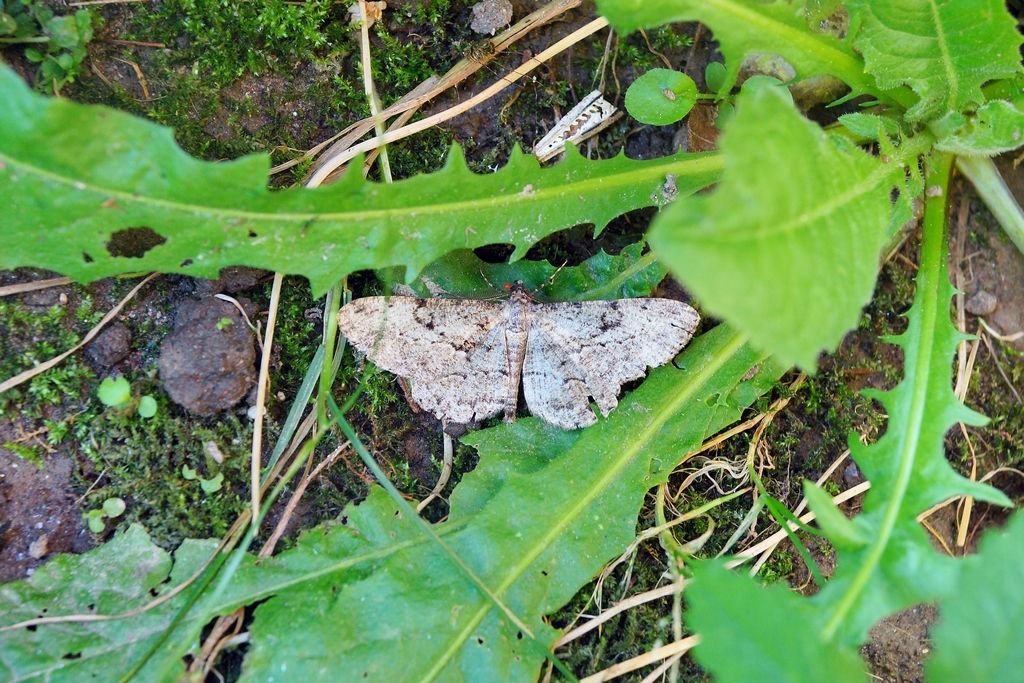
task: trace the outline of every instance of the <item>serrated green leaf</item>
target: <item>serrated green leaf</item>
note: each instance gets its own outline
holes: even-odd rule
[[[1019,679],[1024,669],[1024,584],[1020,579],[1020,569],[1024,562],[1024,514],[1017,512],[1003,529],[988,531],[981,540],[979,553],[964,559],[952,592],[939,605],[940,620],[931,635],[935,654],[927,661],[925,669],[929,683],[950,683],[964,681],[975,683],[1001,683]]]
[[[148,534],[139,526],[133,525],[109,542],[86,554],[58,556],[37,570],[29,579],[0,585],[0,627],[39,617],[76,614],[119,614],[144,605],[181,583],[198,568],[214,549],[215,542],[186,541],[175,553],[173,566],[169,555],[150,541]],[[116,680],[118,672],[125,672],[135,658],[139,657],[169,625],[174,612],[189,595],[188,588],[157,609],[142,612],[129,618],[103,621],[54,623],[0,632],[0,649],[5,681],[46,681]],[[180,662],[172,671],[172,680],[185,672]],[[153,680],[143,673],[138,680]]]
[[[546,261],[521,260],[511,263],[487,263],[468,250],[459,250],[451,253],[427,267],[413,286],[414,290],[422,296],[432,296],[428,283],[448,293],[468,298],[486,298],[502,294],[504,285],[520,281],[542,300],[584,300],[629,298],[649,295],[653,289],[664,277],[667,271],[650,253],[644,254],[644,242],[625,246],[618,255],[610,255],[602,251],[577,266],[557,267]]]
[[[332,186],[311,190],[298,188],[277,192],[267,190],[268,157],[258,154],[230,162],[204,162],[189,157],[175,144],[170,130],[117,111],[34,95],[7,67],[0,67],[0,192],[5,196],[5,225],[0,234],[0,267],[41,265],[84,282],[127,271],[156,270],[215,278],[222,266],[245,265],[307,276],[317,295],[347,273],[368,268],[405,267],[409,279],[438,257],[455,249],[502,243],[515,245],[514,260],[542,237],[575,224],[592,223],[600,229],[613,217],[632,209],[659,204],[659,192],[670,174],[680,195],[696,191],[717,179],[721,166],[717,155],[685,155],[642,161],[619,158],[591,162],[572,150],[561,163],[542,170],[534,157],[515,152],[507,167],[487,176],[470,173],[457,146],[441,171],[390,184],[375,184],[352,172]]]
[[[679,455],[698,445],[705,436],[737,420],[741,410],[769,388],[785,368],[768,360],[752,379],[743,379],[761,357],[744,345],[741,336],[721,326],[694,341],[679,360],[680,367],[660,367],[605,420],[585,431],[566,432],[529,418],[468,436],[481,453],[481,464],[456,487],[448,520],[436,528],[444,539],[533,630],[536,641],[519,636],[411,520],[405,519],[382,490],[374,488],[365,502],[347,508],[341,524],[327,525],[304,534],[294,549],[259,561],[246,560],[217,602],[205,596],[139,673],[143,680],[172,680],[181,674],[181,658],[211,618],[259,601],[242,680],[262,679],[286,669],[295,679],[330,680],[366,673],[365,680],[466,679],[534,680],[555,633],[541,618],[559,607],[634,535],[637,516],[647,489],[666,478]],[[140,615],[103,625],[98,635],[94,624],[63,624],[33,632],[11,632],[1,644],[31,654],[21,665],[27,676],[43,671],[65,653],[53,642],[121,637],[101,651],[86,648],[77,659],[57,662],[69,679],[77,680],[101,669],[105,680],[125,675],[180,606],[184,595]],[[110,544],[82,558],[117,557],[119,571],[138,571],[135,552]],[[179,549],[174,580],[160,586],[166,591],[199,565],[199,557],[184,563]],[[166,554],[162,572],[139,588],[142,593],[166,574]],[[34,652],[40,637],[49,638],[50,648]],[[118,575],[119,586],[136,584]],[[75,564],[70,573],[86,577]],[[3,624],[22,618],[3,616]],[[104,604],[104,612],[119,611]]]
[[[332,671],[353,672],[364,680],[534,680],[555,634],[541,618],[563,604],[633,537],[637,515],[647,489],[666,477],[679,454],[697,445],[704,436],[731,422],[773,379],[771,371],[751,384],[741,382],[745,371],[758,359],[737,334],[720,327],[696,340],[683,354],[680,371],[670,366],[657,370],[606,419],[589,429],[552,438],[551,428],[533,417],[472,434],[465,440],[479,449],[482,464],[456,489],[448,521],[438,528],[447,543],[534,632],[536,643],[510,625],[434,545],[427,543],[388,556],[365,578],[329,589],[329,585],[307,586],[269,600],[258,608],[243,680],[259,680],[284,665],[297,677],[328,681]],[[348,525],[362,535],[361,524],[372,522],[370,533],[395,519],[393,508],[388,507],[366,518],[349,515]],[[291,628],[312,629],[317,647],[283,636],[281,625],[287,621]],[[416,648],[402,647],[415,637]],[[391,656],[401,646],[403,657]],[[523,454],[541,454],[536,461]]]
[[[850,644],[860,644],[876,620],[913,604],[929,601],[948,593],[957,573],[956,560],[937,553],[915,517],[938,502],[963,494],[998,505],[1009,505],[1007,497],[992,487],[969,480],[956,473],[944,455],[944,436],[956,422],[975,425],[985,424],[985,418],[964,406],[953,393],[951,360],[957,344],[964,338],[951,324],[948,306],[954,292],[948,280],[945,251],[945,194],[928,197],[914,303],[909,312],[907,331],[895,340],[904,350],[904,378],[893,390],[875,394],[888,414],[888,428],[876,443],[866,446],[852,433],[849,442],[851,454],[872,486],[864,501],[863,513],[853,520],[861,536],[871,540],[864,548],[839,548],[836,574],[814,600],[830,615],[825,627],[826,636]],[[932,169],[931,185],[942,183],[943,171]]]
[[[857,527],[837,508],[832,499],[823,489],[809,480],[804,480],[803,489],[809,507],[815,514],[815,520],[819,526],[836,546],[853,547],[859,547],[867,543],[867,539],[862,535]]]
[[[744,88],[738,98],[737,112],[719,143],[727,162],[722,181],[712,194],[679,199],[656,219],[648,239],[657,256],[686,285],[707,309],[749,334],[753,344],[777,355],[781,361],[813,369],[820,350],[835,348],[847,331],[855,327],[874,289],[879,254],[888,237],[893,169],[851,145],[844,148],[797,112],[784,89],[764,85]]]
[[[819,683],[825,681],[840,683],[865,681],[864,665],[854,648],[823,641],[821,636],[822,612],[783,586],[761,587],[749,578],[725,569],[719,562],[700,562],[695,565],[693,582],[686,589],[687,608],[686,623],[702,638],[694,653],[696,660],[721,683],[763,681]]]
[[[1008,13],[1004,0],[903,0],[897,3],[886,0],[851,0],[848,4],[852,21],[861,27],[854,38],[856,47],[864,56],[866,71],[873,75],[881,88],[890,89],[907,84],[921,99],[907,111],[907,118],[912,121],[936,118],[948,111],[961,111],[971,104],[981,104],[984,100],[980,87],[988,81],[1013,76],[1021,71],[1019,47],[1024,39],[1017,31],[1015,19]]]
[[[642,123],[653,125],[668,125],[680,120],[690,112],[697,99],[697,87],[692,78],[681,72],[670,69],[657,68],[649,70],[630,84],[625,97],[625,106],[630,115]]]
[[[851,47],[832,35],[813,31],[809,26],[800,3],[778,0],[765,2],[760,0],[597,0],[598,10],[619,30],[624,32],[653,27],[672,22],[699,21],[711,29],[725,59],[728,74],[721,85],[720,95],[731,88],[745,56],[752,54],[772,54],[781,56],[794,68],[798,79],[827,74],[843,80],[857,93],[868,93],[881,96],[871,79],[865,76],[862,63]]]
[[[839,121],[842,126],[858,137],[870,140],[880,140],[883,136],[896,137],[901,133],[899,123],[891,117],[855,112],[840,116]]]
[[[938,140],[935,145],[937,149],[964,156],[992,156],[1024,146],[1024,112],[1009,101],[1001,100],[993,100],[982,105],[975,114],[966,120],[962,128]]]

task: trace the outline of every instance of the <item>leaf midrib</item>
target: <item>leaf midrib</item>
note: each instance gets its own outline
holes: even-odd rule
[[[681,406],[690,400],[745,343],[746,336],[733,330],[733,335],[676,395],[673,399],[662,404],[656,415],[621,454],[614,466],[609,468],[585,494],[574,499],[574,503],[530,550],[524,554],[518,563],[511,565],[506,577],[493,591],[495,595],[502,596],[526,571],[607,488],[631,462]],[[484,602],[467,622],[464,628],[453,635],[448,648],[441,653],[421,680],[428,681],[434,680],[455,656],[493,607],[490,602]]]
[[[216,207],[147,196],[143,197],[128,191],[91,184],[46,170],[0,153],[0,166],[6,161],[10,168],[20,169],[31,176],[62,185],[77,193],[87,191],[103,197],[106,202],[113,198],[123,205],[139,204],[156,209],[221,218],[244,219],[256,222],[309,221],[363,222],[387,218],[392,220],[398,215],[446,214],[494,209],[528,201],[564,199],[566,195],[597,192],[606,193],[615,191],[620,187],[634,187],[646,179],[673,173],[677,175],[697,175],[722,170],[721,155],[713,154],[670,160],[664,163],[647,165],[636,169],[573,181],[536,189],[527,197],[520,192],[509,192],[496,198],[492,195],[464,201],[451,201],[394,208],[333,212],[260,212],[231,208]]]

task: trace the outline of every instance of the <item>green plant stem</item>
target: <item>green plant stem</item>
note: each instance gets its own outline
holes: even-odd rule
[[[369,23],[366,18],[366,2],[360,0],[358,4],[363,19],[360,23],[360,57],[364,91],[371,114],[374,118],[374,128],[377,136],[382,138],[386,131],[384,123],[379,117],[382,110],[380,100],[373,81],[372,64],[368,31]],[[381,172],[385,182],[392,183],[393,179],[386,144],[379,147],[380,154]]]
[[[946,255],[945,243],[947,206],[953,155],[935,152],[929,159],[926,186],[928,190],[923,219],[921,254],[916,285],[915,306],[920,305],[921,331],[914,350],[906,349],[904,354],[915,359],[916,366],[905,370],[913,377],[927,377],[935,343],[937,317],[947,313],[948,302],[943,302],[941,295],[941,265]],[[900,425],[890,425],[890,429],[901,429],[906,436],[900,446],[897,475],[888,494],[885,511],[870,549],[821,632],[825,641],[833,640],[865,590],[872,576],[876,572],[901,515],[917,461],[918,442],[926,412],[928,386],[926,382],[916,380],[913,384],[907,423]]]
[[[335,348],[338,330],[337,325],[337,315],[343,298],[340,285],[336,284],[329,290],[325,303],[326,314],[324,318],[324,339],[323,344],[325,352],[323,365],[321,371],[316,405],[318,432],[325,432],[329,427],[331,422],[328,416],[326,400],[330,393],[334,377],[335,355]]]
[[[0,44],[6,44],[10,45],[15,44],[27,44],[31,43],[33,44],[46,43],[50,42],[51,38],[47,36],[35,36],[37,37],[15,38],[0,38]]]
[[[1024,254],[1024,211],[1009,190],[1002,176],[990,158],[961,156],[956,159],[957,169],[969,179],[981,198],[1019,250]]]

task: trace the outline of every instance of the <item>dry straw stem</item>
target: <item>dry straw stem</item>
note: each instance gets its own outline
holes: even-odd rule
[[[603,681],[608,681],[636,670],[671,657],[684,654],[696,646],[699,642],[699,636],[690,636],[616,664],[593,675],[580,679],[580,683],[599,683]]]
[[[258,514],[261,504],[261,491],[260,482],[263,424],[266,411],[265,404],[269,381],[269,368],[283,277],[283,273],[277,272],[274,276],[271,293],[265,339],[258,378],[250,466],[251,507],[252,511],[251,520],[254,525],[259,524]]]
[[[429,495],[417,505],[416,510],[418,514],[429,505],[434,499],[438,498],[449,480],[453,466],[453,445],[451,436],[446,432],[442,432],[443,440],[443,464],[442,471],[437,482]]]
[[[332,158],[316,170],[310,178],[310,184],[319,184],[335,170],[359,154],[373,150],[380,146],[405,138],[449,120],[485,101],[540,66],[546,61],[608,25],[607,19],[600,18],[592,21],[510,72],[509,74],[479,93],[452,108],[359,144]]]
[[[418,108],[441,93],[457,85],[475,73],[497,55],[526,36],[532,30],[548,23],[567,11],[580,5],[582,0],[555,0],[533,12],[502,33],[488,40],[488,51],[478,58],[467,56],[441,77],[431,76],[378,115],[368,117],[349,126],[334,136],[308,150],[304,155],[271,168],[271,174],[285,170],[327,149],[313,168],[314,172],[353,145],[356,141],[375,128],[375,124],[397,115],[402,115],[389,130],[398,127],[410,118]]]
[[[93,340],[106,325],[120,314],[121,310],[128,304],[145,285],[158,276],[160,273],[151,273],[138,284],[91,329],[79,343],[63,353],[0,383],[0,394],[8,391],[57,365]]]
[[[51,287],[67,285],[73,282],[72,278],[64,277],[55,278],[21,283],[0,287],[0,298],[8,296],[46,289]]]

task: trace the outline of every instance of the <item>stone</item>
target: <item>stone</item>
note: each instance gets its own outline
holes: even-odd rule
[[[498,29],[505,27],[510,23],[513,15],[513,8],[510,0],[484,0],[475,4],[472,8],[473,17],[470,26],[471,30],[479,34],[494,35]]]
[[[84,352],[85,357],[95,368],[103,370],[108,369],[125,359],[130,354],[131,333],[128,327],[122,323],[115,322],[108,325],[85,347]]]
[[[177,312],[175,328],[162,343],[158,362],[160,377],[167,392],[172,400],[196,415],[208,416],[232,407],[245,397],[256,380],[254,336],[240,313],[231,303],[212,297],[195,301],[185,301]]]
[[[968,313],[980,317],[990,315],[996,310],[998,303],[996,296],[985,290],[980,289],[969,297],[965,303],[965,308]]]

